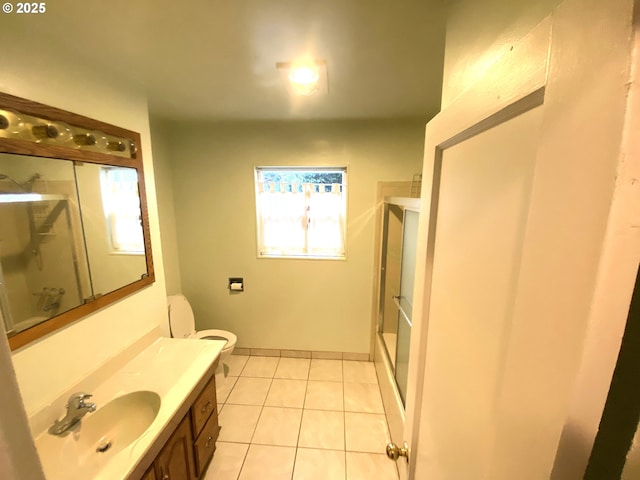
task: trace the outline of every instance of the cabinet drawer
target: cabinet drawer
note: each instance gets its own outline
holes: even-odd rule
[[[194,430],[194,438],[197,438],[207,421],[210,415],[217,410],[215,375],[214,375],[194,403],[192,409],[192,414]]]
[[[198,475],[202,475],[203,471],[214,452],[216,447],[215,444],[219,434],[220,428],[218,424],[218,418],[217,413],[213,413],[209,419],[195,443],[196,464]]]

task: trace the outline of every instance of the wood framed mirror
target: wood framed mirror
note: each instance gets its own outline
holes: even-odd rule
[[[80,115],[0,92],[0,315],[12,350],[19,348],[155,282],[150,236],[140,138],[138,133]]]

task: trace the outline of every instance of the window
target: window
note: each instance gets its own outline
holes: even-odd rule
[[[345,258],[346,204],[346,167],[256,167],[255,172],[256,203],[259,257],[341,258]]]
[[[122,254],[145,254],[143,234],[141,223],[141,213],[138,186],[137,171],[132,168],[103,167],[101,171],[101,188],[104,211],[111,252]]]

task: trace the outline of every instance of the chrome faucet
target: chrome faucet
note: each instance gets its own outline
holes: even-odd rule
[[[85,400],[92,397],[92,395],[87,393],[79,392],[70,396],[67,405],[67,412],[64,418],[55,421],[53,425],[49,428],[48,432],[53,435],[62,435],[74,426],[79,423],[86,413],[93,412],[95,411],[97,407],[95,403],[85,402]]]

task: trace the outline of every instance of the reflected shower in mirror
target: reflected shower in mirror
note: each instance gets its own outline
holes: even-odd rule
[[[91,294],[90,281],[82,233],[79,206],[72,161],[56,160],[2,154],[0,158],[0,301],[5,328],[10,334],[19,332],[79,305]]]

